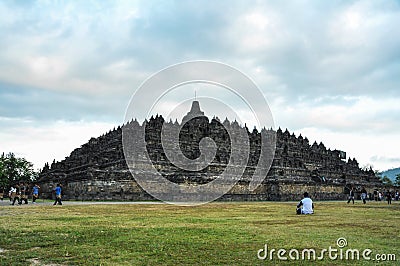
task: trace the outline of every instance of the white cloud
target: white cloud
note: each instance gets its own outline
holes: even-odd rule
[[[354,132],[354,134],[369,133],[385,135],[395,132],[400,126],[398,119],[400,113],[399,98],[382,99],[378,98],[362,97],[346,97],[342,98],[338,97],[334,98],[326,97],[328,98],[318,98],[313,101],[306,101],[296,104],[292,104],[288,102],[282,102],[271,106],[277,122],[280,126],[290,125],[294,128],[309,127],[318,127],[335,131]]]
[[[118,125],[131,94],[151,74],[169,65],[188,60],[209,59],[227,63],[241,70],[257,83],[270,104],[277,124],[295,131],[305,130],[303,134],[340,147],[344,143],[348,152],[382,167],[389,164],[383,158],[396,158],[395,137],[400,130],[399,89],[400,5],[397,1],[315,2],[308,1],[250,2],[220,2],[216,3],[120,1],[112,2],[93,1],[87,2],[0,2],[0,96],[0,117],[31,117],[31,124],[14,120],[7,122],[9,126],[1,130],[1,146],[28,156],[34,161],[44,161],[44,156],[38,147],[46,147],[48,154],[63,159],[77,144],[99,134],[82,125],[80,121],[92,121],[94,130],[110,125],[110,115]],[[230,98],[225,98],[243,117],[250,125],[252,117]],[[87,133],[82,141],[78,128]],[[69,144],[62,138],[77,139]],[[53,122],[71,119],[78,122]],[[168,110],[168,104],[163,104],[163,110]],[[45,115],[46,123],[40,120]],[[144,101],[143,105],[152,105]]]
[[[372,165],[375,170],[384,170],[396,167],[398,168],[399,160],[387,160],[387,158],[398,158],[398,152],[397,148],[393,149],[393,147],[398,141],[398,133],[391,133],[383,135],[379,135],[370,133],[368,134],[361,132],[358,135],[353,132],[339,132],[313,127],[308,128],[301,128],[295,131],[296,135],[302,134],[303,138],[305,135],[309,140],[311,145],[315,141],[324,143],[327,148],[342,150],[346,152],[348,158],[356,158],[359,163],[360,167],[368,165]]]
[[[107,132],[115,126],[111,123],[75,121],[77,122],[57,121],[50,124],[42,125],[38,124],[31,120],[21,119],[12,119],[2,118],[0,121],[1,124],[7,121],[8,127],[2,127],[0,134],[0,146],[5,153],[12,152],[19,156],[24,157],[29,161],[33,162],[35,168],[42,168],[46,162],[52,162],[53,159],[62,160],[71,153],[74,149],[79,147],[88,141],[91,137],[100,135]]]

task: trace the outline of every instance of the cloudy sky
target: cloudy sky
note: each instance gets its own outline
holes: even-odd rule
[[[345,150],[348,156],[357,158],[361,166],[371,165],[380,170],[400,166],[399,134],[400,124],[400,2],[387,0],[381,1],[39,1],[0,1],[0,151],[13,152],[30,160],[39,168],[47,161],[60,160],[93,136],[99,136],[123,122],[126,109],[133,93],[149,76],[170,65],[192,60],[211,60],[231,65],[246,74],[258,85],[268,102],[276,125],[307,137],[312,141],[323,142],[328,148]]]

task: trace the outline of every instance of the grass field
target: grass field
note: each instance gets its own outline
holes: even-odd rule
[[[67,201],[64,206],[45,206],[37,205],[0,207],[0,265],[272,265],[276,264],[305,265],[316,263],[323,265],[375,265],[378,261],[329,259],[328,254],[322,261],[298,260],[279,261],[275,252],[274,260],[259,260],[256,253],[268,243],[268,249],[298,249],[301,253],[303,249],[315,249],[318,257],[322,249],[338,248],[336,240],[341,237],[345,237],[348,244],[344,249],[372,250],[371,259],[377,254],[396,254],[397,262],[380,262],[379,265],[398,265],[400,261],[400,206],[397,201],[390,207],[383,202],[375,203],[348,205],[344,202],[317,202],[315,215],[299,216],[294,214],[294,203],[261,202],[257,203],[215,203],[194,207],[182,207],[162,204],[130,205],[68,205]]]

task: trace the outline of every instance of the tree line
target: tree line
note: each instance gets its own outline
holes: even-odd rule
[[[386,176],[378,175],[378,176],[381,180],[384,185],[391,186],[400,186],[400,174],[397,174],[395,179],[394,182],[388,177]]]
[[[38,172],[33,169],[33,164],[24,158],[17,157],[14,153],[11,152],[7,154],[2,153],[0,157],[0,188],[7,188],[16,183],[23,182],[28,182],[26,183],[34,182],[38,177]]]

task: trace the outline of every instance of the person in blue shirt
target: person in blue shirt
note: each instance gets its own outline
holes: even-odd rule
[[[62,193],[61,193],[62,191],[61,184],[57,184],[56,188],[54,189],[56,197],[56,199],[53,205],[57,205],[57,203],[60,205],[62,205],[61,198]]]
[[[35,184],[32,189],[32,203],[36,203],[36,200],[38,197],[40,186],[39,186],[36,184]]]

